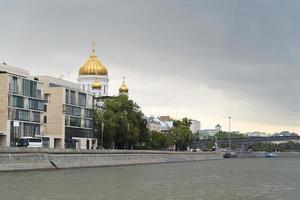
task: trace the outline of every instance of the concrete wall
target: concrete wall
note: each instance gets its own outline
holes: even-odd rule
[[[44,123],[44,128],[45,134],[51,138],[50,141],[50,147],[53,148],[64,148],[65,132],[65,115],[63,111],[63,107],[65,95],[65,88],[59,87],[50,87],[46,86],[44,92],[45,90],[45,94],[50,94],[50,96],[47,104],[47,112],[45,112],[45,116],[47,117],[47,123]],[[59,144],[54,144],[55,139],[56,137],[56,141],[60,140]]]
[[[159,163],[176,162],[193,161],[217,159],[222,159],[222,153],[207,152],[203,153],[179,152],[149,151],[127,151],[105,150],[104,151],[98,150],[76,150],[40,149],[18,148],[8,149],[0,148],[0,171],[22,170],[45,169],[55,169],[56,167],[60,169],[67,168],[92,167],[139,164]]]

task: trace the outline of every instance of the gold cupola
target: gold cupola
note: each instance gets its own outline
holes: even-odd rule
[[[93,89],[91,90],[101,90],[102,86],[99,80],[97,78],[92,84],[91,88]]]
[[[125,77],[123,77],[123,82],[119,89],[119,93],[121,94],[125,94],[123,93],[127,94],[129,90],[127,86],[124,81]]]
[[[93,50],[91,55],[85,63],[85,64],[80,67],[79,71],[79,75],[108,75],[108,73],[107,69],[101,62],[97,57],[95,53],[95,50]]]

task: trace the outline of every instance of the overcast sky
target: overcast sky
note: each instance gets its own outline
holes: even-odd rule
[[[108,68],[110,80],[109,91],[110,95],[117,94],[123,76],[125,76],[131,98],[139,104],[146,115],[170,115],[175,118],[188,117],[201,121],[202,128],[212,128],[219,122],[228,131],[228,116],[232,116],[232,130],[269,132],[287,130],[300,132],[300,19],[300,0],[253,0],[249,1],[233,0],[131,0],[83,1],[43,0],[29,1],[0,0],[0,58],[10,65],[27,69],[34,75],[51,75],[57,77],[63,75],[65,79],[76,81],[79,68],[88,57],[91,51],[92,41],[96,40],[96,54]]]

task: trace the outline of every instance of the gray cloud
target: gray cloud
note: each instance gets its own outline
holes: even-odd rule
[[[233,0],[221,1],[201,0],[180,1],[175,0],[157,1],[116,1],[8,1],[0,0],[0,58],[6,59],[9,64],[30,69],[36,74],[49,74],[57,76],[71,72],[71,76],[74,81],[78,68],[88,56],[92,39],[97,41],[97,54],[108,67],[111,79],[111,93],[116,93],[122,75],[126,75],[132,98],[136,99],[144,108],[147,114],[175,114],[174,110],[179,110],[184,115],[199,119],[210,126],[225,119],[229,115],[233,115],[237,122],[237,129],[246,130],[258,129],[267,131],[271,130],[288,129],[300,131],[299,80],[300,69],[298,66],[300,62],[299,28],[300,6],[299,1],[261,0],[245,1]]]

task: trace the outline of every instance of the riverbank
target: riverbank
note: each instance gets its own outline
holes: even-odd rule
[[[222,159],[222,153],[210,152],[180,152],[158,151],[127,150],[88,150],[66,149],[53,149],[31,148],[0,148],[0,171],[34,170],[41,169],[59,169],[70,168],[95,167],[125,165],[160,163],[195,161],[205,160]]]
[[[267,156],[265,155],[269,152],[236,152],[236,154],[237,154],[239,158],[263,158]],[[278,152],[278,156],[276,157],[283,158],[296,157],[300,158],[300,152]]]

